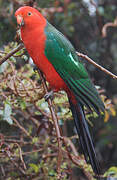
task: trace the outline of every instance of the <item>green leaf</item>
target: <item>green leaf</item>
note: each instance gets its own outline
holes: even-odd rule
[[[29,165],[34,172],[37,173],[38,173],[39,169],[39,168],[36,164],[30,163]]]
[[[29,58],[25,55],[23,55],[22,57],[26,62],[28,59]]]
[[[110,176],[115,177],[117,177],[117,167],[114,166],[108,169],[108,170],[104,175],[104,177]]]
[[[55,176],[56,174],[56,173],[53,169],[49,171],[49,176]]]
[[[34,137],[32,140],[32,143],[35,144],[39,141],[38,137]]]
[[[100,15],[104,15],[104,9],[101,5],[99,8],[98,6],[98,11]]]
[[[13,120],[11,118],[12,111],[12,107],[9,101],[5,101],[5,104],[3,114],[3,120],[7,121],[11,126],[13,124]]]
[[[22,110],[25,110],[26,108],[26,102],[22,100],[21,102],[20,100],[20,105]]]

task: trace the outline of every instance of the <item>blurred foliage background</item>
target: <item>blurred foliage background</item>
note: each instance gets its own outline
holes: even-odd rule
[[[34,73],[32,62],[24,49],[12,56],[7,62],[0,66],[0,150],[0,179],[19,179],[37,179],[44,180],[49,179],[57,179],[56,167],[57,163],[57,146],[56,137],[48,107],[43,98],[44,93],[38,73]],[[78,51],[88,55],[90,57],[96,62],[103,66],[113,73],[117,74],[117,28],[109,27],[107,30],[107,35],[104,39],[102,36],[102,29],[104,24],[114,21],[117,15],[117,2],[114,0],[58,0],[36,0],[34,6],[40,10],[47,19],[69,39]],[[117,127],[117,117],[116,113],[117,109],[117,81],[84,60],[82,59],[87,69],[94,84],[99,87],[99,92],[106,105],[106,115],[101,117],[93,116],[87,113],[87,116],[95,144],[96,149],[102,170],[102,174],[109,175],[117,177]],[[0,58],[17,46],[16,39],[16,20],[14,16],[16,9],[25,4],[29,4],[27,0],[0,0]],[[64,136],[69,137],[70,142],[75,146],[77,151],[79,152],[79,147],[77,144],[77,138],[75,135],[75,130],[66,96],[64,92],[55,95],[54,102],[60,125]],[[80,169],[73,163],[69,159],[65,154],[64,156],[61,167],[63,175],[63,179],[87,179],[86,175],[83,171],[83,167]],[[73,148],[69,147],[72,154],[73,152]],[[82,160],[82,155],[77,154]],[[63,155],[65,153],[63,146]],[[90,165],[88,171],[91,171]]]

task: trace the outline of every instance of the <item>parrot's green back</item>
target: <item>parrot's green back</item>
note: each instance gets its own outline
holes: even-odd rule
[[[96,89],[90,80],[86,70],[83,65],[79,60],[74,48],[67,38],[55,28],[50,24],[49,25],[48,21],[45,29],[46,39],[45,54],[47,58],[52,64],[58,73],[65,82],[66,84],[71,90],[74,94],[77,100],[83,105],[85,105],[89,107],[89,108],[93,108],[96,112],[104,111],[104,105],[101,100]]]

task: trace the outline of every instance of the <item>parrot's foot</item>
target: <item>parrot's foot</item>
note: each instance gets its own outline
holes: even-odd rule
[[[45,102],[46,101],[48,101],[49,97],[52,101],[54,97],[54,92],[52,91],[49,92],[44,95]]]
[[[34,73],[35,72],[39,69],[37,66],[34,66],[33,69]]]

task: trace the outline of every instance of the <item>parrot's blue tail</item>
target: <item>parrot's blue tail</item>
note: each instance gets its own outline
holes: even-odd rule
[[[95,173],[95,174],[100,175],[100,169],[99,164],[97,159],[96,154],[92,140],[90,134],[87,122],[85,118],[84,111],[83,107],[78,103],[77,104],[73,104],[70,98],[69,97],[70,106],[73,116],[77,133],[79,137],[79,141],[81,145],[83,153],[84,153],[85,158],[86,162],[91,164],[92,168]]]

